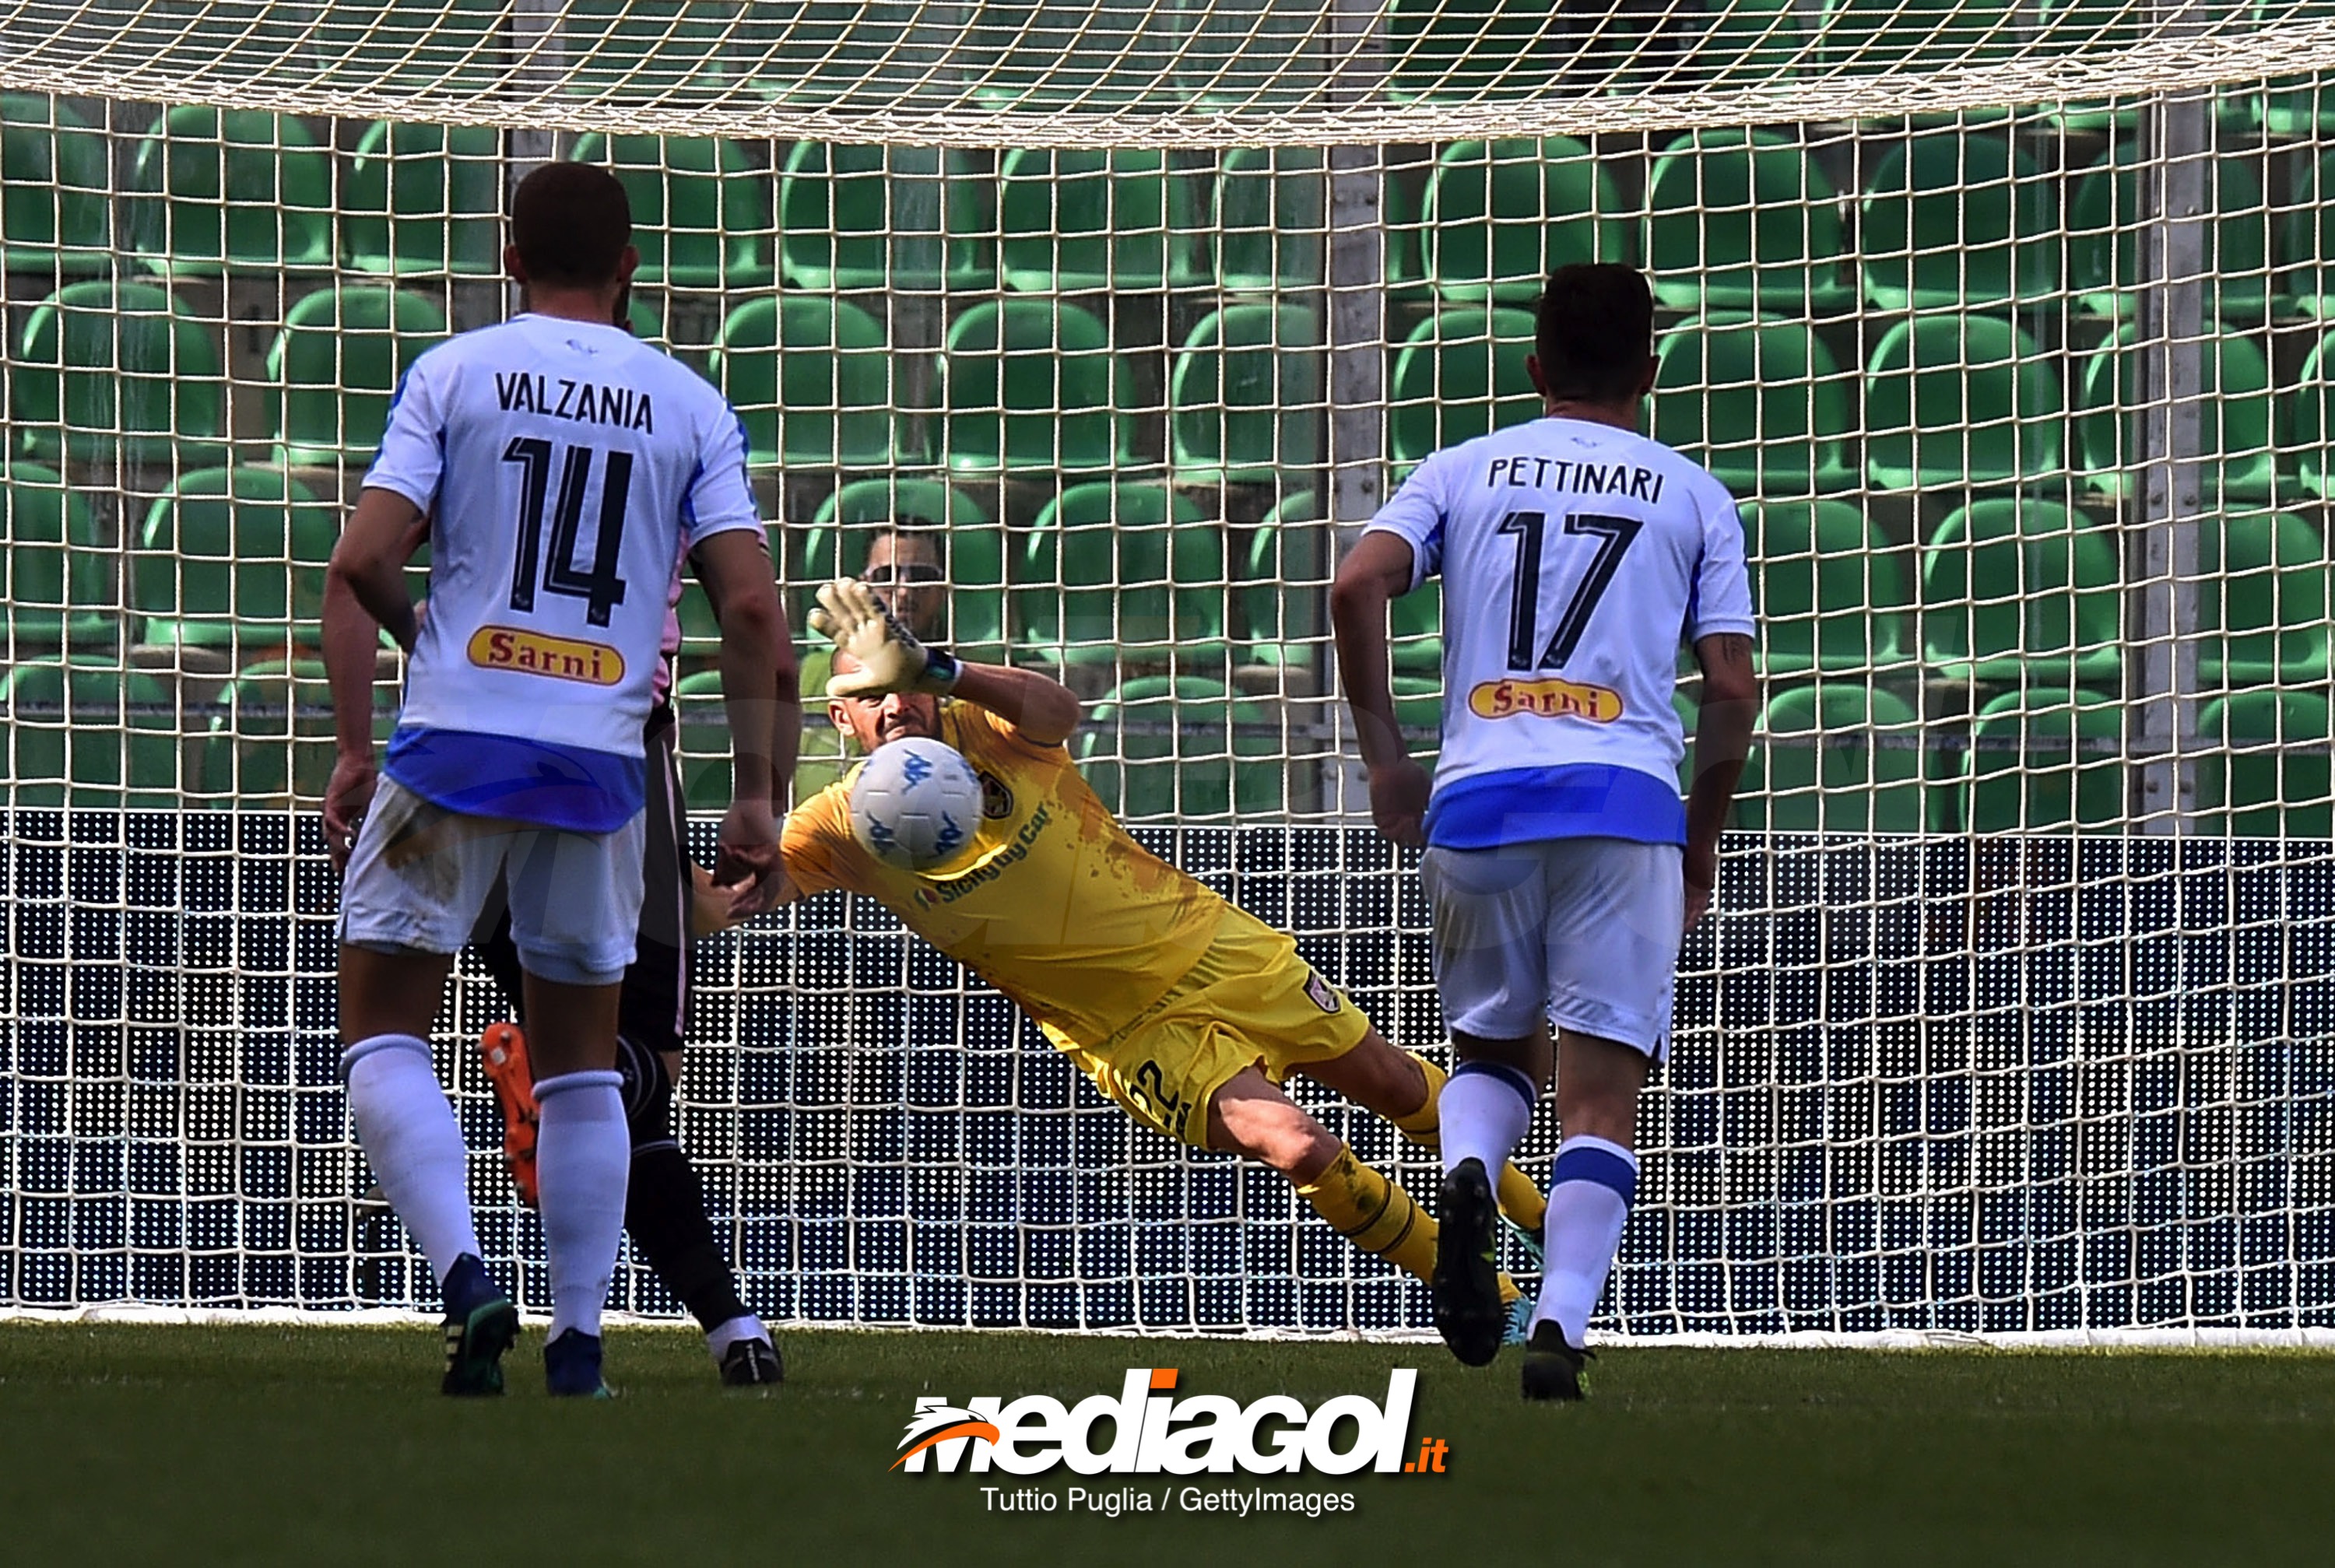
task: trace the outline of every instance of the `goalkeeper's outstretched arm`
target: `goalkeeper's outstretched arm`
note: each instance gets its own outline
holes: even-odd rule
[[[959,678],[952,692],[957,699],[976,704],[1005,720],[1022,739],[1040,747],[1063,743],[1076,730],[1083,714],[1080,698],[1061,683],[1035,671],[999,665],[961,663]]]

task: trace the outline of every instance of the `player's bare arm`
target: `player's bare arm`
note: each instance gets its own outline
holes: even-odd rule
[[[346,533],[339,542],[327,572],[322,615],[323,652],[334,715],[336,757],[323,810],[326,847],[336,869],[344,868],[363,815],[370,805],[377,779],[373,728],[375,647],[383,621],[360,595],[359,578],[393,609],[402,607],[408,630],[400,645],[411,648],[415,616],[402,580],[403,568],[427,537],[427,517],[408,498],[392,490],[363,489]],[[381,580],[385,566],[389,586]]]
[[[793,662],[783,611],[778,601],[765,539],[758,530],[730,530],[703,540],[693,553],[696,569],[722,626],[720,665],[732,752],[732,796],[718,840],[716,881],[732,889],[746,912],[759,907],[776,868],[778,825],[770,808],[780,746],[785,747],[787,774],[799,740],[799,717],[784,736],[778,735],[780,705],[770,695],[780,689],[780,666]]]
[[[866,584],[842,578],[821,587],[811,624],[836,643],[838,673],[828,682],[828,695],[838,701],[878,697],[894,692],[945,693],[981,707],[1004,720],[1022,740],[1038,746],[1059,745],[1075,731],[1083,712],[1079,698],[1064,685],[1036,672],[960,661],[941,651],[925,648]]]
[[[1715,888],[1718,847],[1749,752],[1759,705],[1759,684],[1753,666],[1752,638],[1739,633],[1707,635],[1694,643],[1694,652],[1703,674],[1694,750],[1695,775],[1687,806],[1687,839],[1682,864],[1686,886],[1685,925],[1691,930],[1708,909]]]
[[[1389,671],[1386,630],[1388,604],[1410,590],[1414,561],[1409,542],[1389,532],[1366,533],[1341,564],[1332,588],[1331,613],[1340,672],[1354,717],[1362,760],[1368,771],[1373,821],[1381,835],[1398,843],[1421,843],[1429,786],[1425,769],[1406,752],[1394,711]]]

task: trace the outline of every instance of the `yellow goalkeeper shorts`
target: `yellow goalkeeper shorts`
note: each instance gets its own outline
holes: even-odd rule
[[[1106,1040],[1087,1046],[1047,1025],[1042,1030],[1104,1093],[1144,1124],[1195,1147],[1206,1147],[1207,1108],[1217,1090],[1244,1070],[1257,1066],[1277,1085],[1292,1069],[1341,1058],[1361,1040],[1371,1025],[1355,1004],[1302,960],[1291,937],[1236,908],[1227,908],[1210,947],[1167,994]]]

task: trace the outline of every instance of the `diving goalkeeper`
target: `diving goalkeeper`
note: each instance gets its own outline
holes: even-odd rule
[[[964,662],[922,645],[865,584],[846,579],[821,587],[811,624],[836,644],[828,716],[865,753],[907,736],[935,738],[957,749],[983,779],[985,806],[974,853],[942,874],[908,872],[876,861],[852,834],[847,807],[856,771],[796,807],[783,828],[778,902],[838,887],[876,898],[917,934],[1009,996],[1105,1095],[1145,1125],[1191,1147],[1243,1154],[1282,1172],[1326,1222],[1358,1248],[1426,1281],[1432,1272],[1439,1225],[1403,1188],[1367,1164],[1281,1090],[1285,1075],[1299,1072],[1392,1122],[1414,1144],[1436,1147],[1441,1069],[1386,1041],[1351,1001],[1301,959],[1292,940],[1143,848],[1116,822],[1074,766],[1064,744],[1081,717],[1077,696],[1038,673]],[[1536,1238],[1545,1203],[1513,1164],[1502,1169],[1497,1195],[1508,1219]]]

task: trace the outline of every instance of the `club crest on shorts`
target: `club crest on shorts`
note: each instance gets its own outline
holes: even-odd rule
[[[1334,989],[1315,972],[1309,967],[1307,981],[1304,987],[1305,994],[1325,1013],[1334,1014],[1340,1011],[1341,1000]]]
[[[1014,806],[1014,795],[998,776],[984,769],[977,773],[983,793],[983,816],[984,819],[993,821],[1004,819],[1012,815]]]

